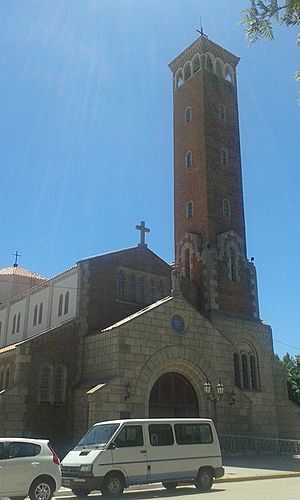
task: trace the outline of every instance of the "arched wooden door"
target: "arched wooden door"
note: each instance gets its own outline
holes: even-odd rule
[[[154,385],[150,394],[149,407],[149,418],[164,418],[168,417],[172,418],[199,417],[199,410],[197,397],[194,389],[189,381],[183,376],[177,373],[167,373],[160,377]]]

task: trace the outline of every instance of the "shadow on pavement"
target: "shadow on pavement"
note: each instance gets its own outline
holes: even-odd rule
[[[269,456],[259,456],[237,457],[227,456],[223,457],[223,464],[226,470],[226,466],[232,467],[252,469],[258,469],[275,470],[296,472],[300,472],[300,455],[271,455]]]

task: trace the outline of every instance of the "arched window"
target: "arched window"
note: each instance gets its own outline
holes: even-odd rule
[[[193,73],[196,73],[200,68],[200,59],[199,55],[197,55],[193,58],[192,63],[192,69]]]
[[[190,250],[188,249],[185,250],[184,259],[184,272],[186,279],[190,281],[190,277],[191,275],[190,270],[191,272],[190,259]]]
[[[185,109],[185,124],[187,124],[191,122],[192,118],[192,111],[190,106]]]
[[[251,354],[250,357],[250,365],[251,381],[252,389],[257,390],[258,390],[258,381],[257,372],[256,359],[254,354]]]
[[[237,282],[237,258],[235,249],[232,246],[230,249],[230,279],[235,282],[236,280]]]
[[[42,323],[43,309],[43,303],[40,303],[39,307],[38,322],[40,324]]]
[[[21,313],[19,312],[17,316],[16,332],[18,333],[20,330],[20,329]]]
[[[140,277],[139,279],[138,286],[138,293],[140,302],[144,302],[146,297],[146,288],[145,279],[144,277]]]
[[[218,115],[220,120],[225,120],[226,118],[226,113],[225,106],[223,104],[219,104],[218,111]]]
[[[207,54],[206,57],[206,68],[210,70],[211,71],[213,71],[213,64],[211,56]]]
[[[126,276],[124,272],[122,271],[119,272],[118,281],[118,294],[119,298],[124,299],[126,296]]]
[[[17,320],[16,313],[13,317],[12,332],[12,334],[15,334],[16,330],[16,318]]]
[[[192,218],[194,214],[193,203],[192,201],[191,201],[187,203],[186,208],[186,218]]]
[[[70,294],[68,290],[65,295],[64,310],[64,315],[66,315],[68,313],[69,309],[69,300]]]
[[[40,373],[39,388],[39,401],[42,402],[50,402],[51,400],[51,391],[52,373],[52,369],[51,365],[47,365],[43,366]]]
[[[234,353],[233,357],[234,367],[234,373],[235,385],[239,387],[241,387],[241,382],[240,363],[239,353]]]
[[[223,78],[223,73],[221,63],[218,61],[216,61],[216,73],[218,76],[222,76]]]
[[[184,81],[185,81],[189,78],[191,77],[191,64],[188,62],[187,62],[184,67],[184,71],[183,75],[184,77]]]
[[[36,326],[37,324],[38,309],[38,305],[35,305],[34,309],[33,320],[33,326]]]
[[[6,368],[4,388],[7,389],[9,387],[10,381],[10,366],[9,366]]]
[[[181,69],[177,71],[175,78],[175,88],[177,88],[181,86],[183,82],[183,76],[182,71]]]
[[[230,215],[230,203],[228,199],[224,199],[223,202],[223,216],[225,217],[229,217]]]
[[[133,301],[136,301],[136,276],[132,273],[129,278],[129,299]]]
[[[228,165],[228,152],[226,148],[221,148],[220,153],[220,161],[221,165],[225,166]]]
[[[66,371],[65,367],[61,366],[57,366],[55,369],[54,378],[54,390],[53,401],[56,403],[62,403],[65,401],[66,383]]]
[[[243,385],[244,389],[248,389],[250,388],[249,379],[248,359],[248,358],[246,354],[242,354],[242,371]]]
[[[190,151],[188,151],[185,156],[185,167],[188,168],[192,166],[192,152]]]
[[[225,67],[225,79],[231,83],[233,84],[234,82],[233,72],[231,67],[227,65]]]
[[[58,317],[62,316],[63,304],[63,294],[60,294],[58,304]]]

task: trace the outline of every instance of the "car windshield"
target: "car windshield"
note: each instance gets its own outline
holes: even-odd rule
[[[101,425],[96,425],[89,430],[83,437],[79,442],[77,446],[81,447],[85,447],[87,446],[92,447],[103,448],[108,442],[118,428],[120,424],[99,424]]]

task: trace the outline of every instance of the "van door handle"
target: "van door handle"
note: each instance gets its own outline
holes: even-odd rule
[[[39,464],[39,462],[32,462],[31,465],[34,466],[38,466]]]
[[[140,453],[145,454],[146,454],[146,450],[140,450]]]

